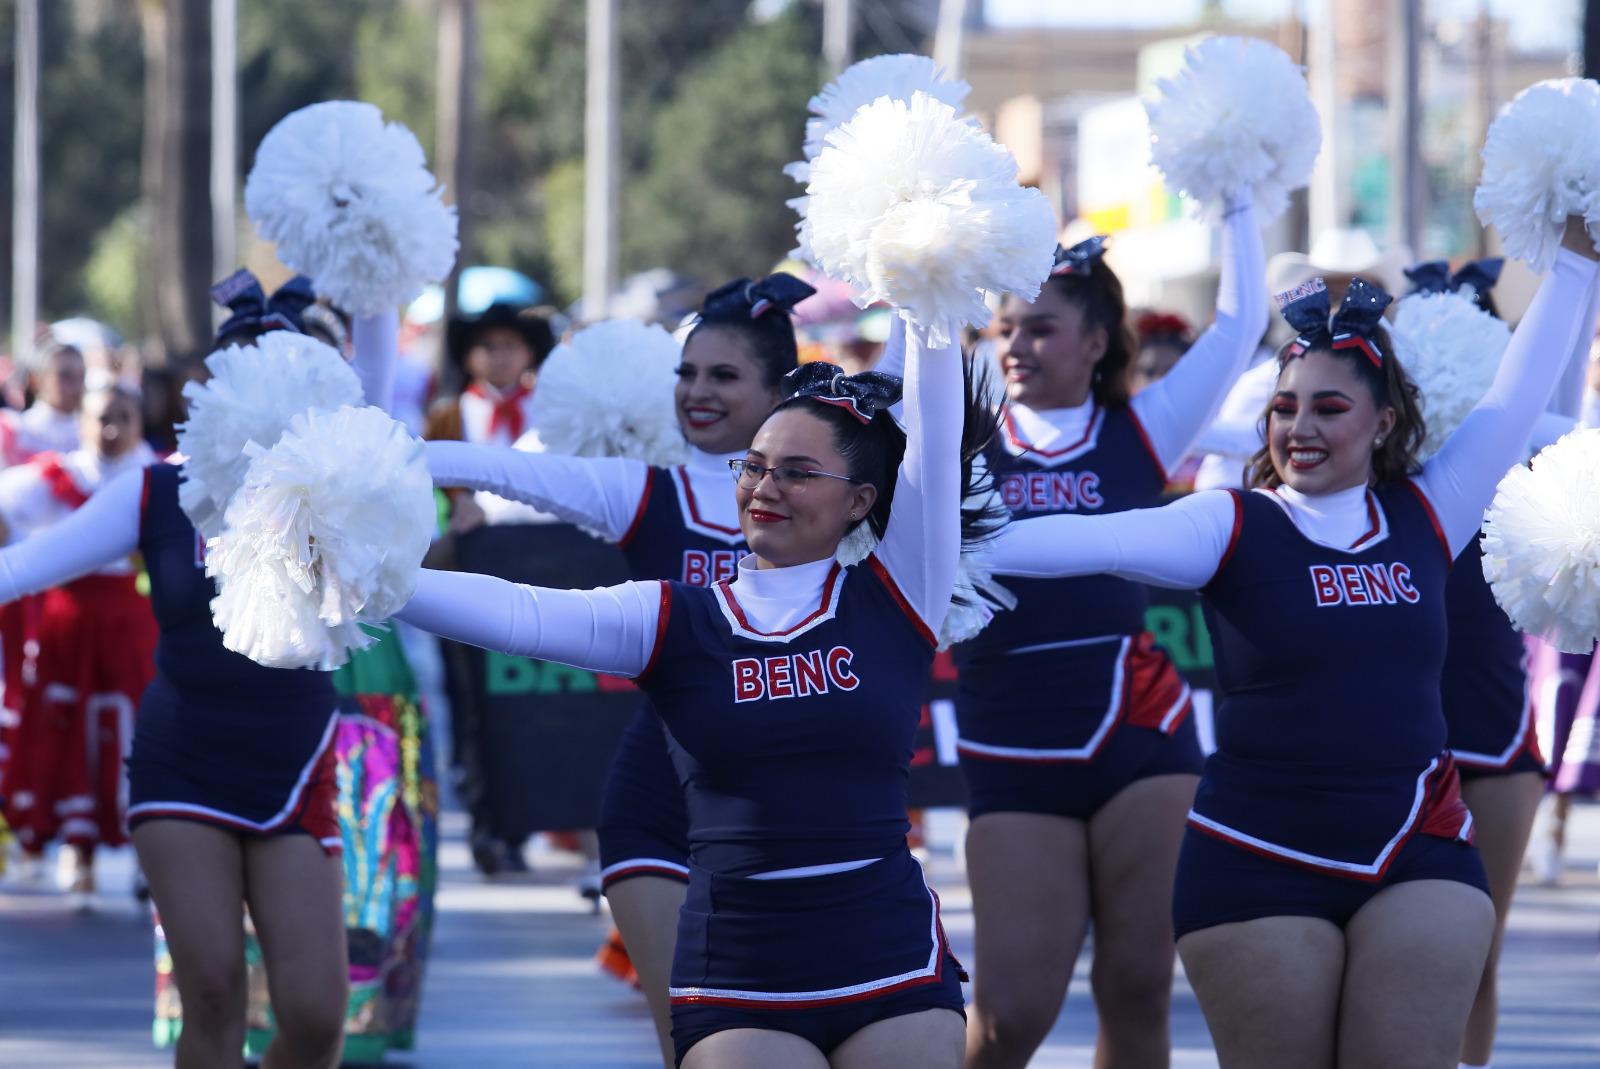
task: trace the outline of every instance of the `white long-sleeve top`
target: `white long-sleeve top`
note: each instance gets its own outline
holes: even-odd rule
[[[637,517],[648,482],[650,468],[644,462],[626,458],[588,458],[539,453],[454,441],[435,441],[426,443],[428,465],[436,486],[470,488],[534,507],[616,543],[624,537]],[[683,469],[701,519],[718,528],[737,531],[739,524],[727,460],[744,458],[744,451],[719,455],[692,448]]]
[[[1220,282],[1215,319],[1166,376],[1132,397],[1129,404],[1165,474],[1175,468],[1214,419],[1229,389],[1247,366],[1267,323],[1263,244],[1252,207],[1246,201],[1229,210],[1223,233]],[[1092,398],[1075,407],[1040,410],[1015,402],[1008,407],[1020,439],[1043,454],[1063,444],[1086,439],[1097,407]]]
[[[490,576],[423,571],[415,596],[398,617],[417,627],[467,644],[613,674],[638,675],[648,665],[654,647],[662,597],[660,582],[634,582],[588,591],[568,591],[514,584]],[[937,634],[951,600],[959,560],[961,479],[958,455],[963,405],[960,353],[954,346],[928,351],[913,339],[907,364],[905,413],[907,446],[898,474],[889,524],[875,553],[919,619]],[[817,609],[833,558],[782,568],[758,568],[754,557],[745,557],[733,582],[738,602],[753,626],[767,632],[785,630]],[[722,492],[731,500],[735,491],[729,479]]]
[[[1454,557],[1474,537],[1501,476],[1517,460],[1571,353],[1589,340],[1585,315],[1600,264],[1564,249],[1514,334],[1488,393],[1414,480],[1433,509]],[[1197,493],[1162,507],[1102,515],[1056,515],[1011,523],[989,550],[989,563],[997,573],[1042,578],[1106,573],[1162,587],[1199,589],[1212,578],[1224,557],[1232,532],[1236,507],[1229,492],[1216,490]],[[1370,525],[1365,485],[1313,497],[1284,486],[1274,491],[1298,529],[1317,544],[1346,549],[1367,533]]]

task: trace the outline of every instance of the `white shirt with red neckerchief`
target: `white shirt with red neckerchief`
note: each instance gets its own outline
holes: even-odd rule
[[[159,459],[150,447],[141,441],[126,453],[114,459],[107,459],[91,450],[79,449],[63,455],[44,453],[0,473],[0,516],[7,526],[9,542],[15,543],[39,531],[53,526],[77,510],[85,501],[118,475],[146,467]],[[124,557],[98,570],[95,574],[124,575],[133,571],[130,561]]]

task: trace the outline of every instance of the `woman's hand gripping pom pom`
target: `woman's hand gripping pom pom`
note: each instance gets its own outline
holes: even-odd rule
[[[1497,601],[1520,631],[1540,637],[1567,653],[1589,652],[1600,637],[1600,430],[1575,430],[1535,456],[1530,466],[1513,467],[1500,484],[1484,520],[1483,570]]]
[[[1010,154],[972,121],[959,118],[954,108],[919,91],[908,102],[880,98],[827,137],[828,144],[812,164],[808,215],[801,227],[802,239],[826,273],[859,289],[856,301],[862,308],[880,300],[891,304],[936,347],[947,344],[963,325],[989,321],[984,292],[1012,293],[1031,301],[1052,269],[1056,221],[1043,193],[1017,185],[1017,166]]]
[[[1209,209],[1221,209],[1230,195],[1250,196],[1260,221],[1270,221],[1287,209],[1289,193],[1308,184],[1321,143],[1320,123],[1301,69],[1279,48],[1259,40],[1216,35],[1187,50],[1184,68],[1174,77],[1157,81],[1157,96],[1145,104],[1151,131],[1153,164],[1163,172],[1168,185]]]
[[[402,124],[385,123],[378,107],[360,102],[330,101],[300,109],[281,120],[263,139],[245,186],[246,209],[261,237],[276,243],[279,260],[311,278],[316,292],[357,317],[377,314],[413,300],[427,284],[443,281],[454,263],[458,245],[456,210],[442,201],[442,189],[427,168],[423,150],[414,135]]]
[[[245,484],[228,508],[223,534],[208,544],[207,574],[218,579],[219,595],[212,602],[213,618],[228,648],[270,667],[339,667],[352,651],[373,643],[360,624],[383,622],[409,600],[436,521],[433,494],[422,443],[379,409],[346,407],[335,411],[312,410],[297,417],[270,451],[254,445]]]
[[[260,336],[252,346],[232,346],[209,355],[205,362],[211,377],[203,383],[189,382],[182,390],[188,406],[188,421],[178,427],[177,449],[185,457],[179,491],[180,506],[203,537],[210,539],[221,533],[224,510],[243,483],[250,460],[246,446],[270,447],[279,440],[293,417],[310,409],[329,409],[362,404],[362,386],[356,374],[335,349],[308,336],[286,331],[275,331]]]
[[[859,109],[883,97],[907,102],[915,92],[921,91],[946,103],[960,111],[971,88],[963,81],[948,79],[941,68],[930,58],[913,54],[894,54],[871,57],[851,65],[809,101],[808,107],[812,115],[807,121],[803,149],[804,159],[787,165],[783,173],[803,184],[809,184],[811,163],[825,146],[827,135],[853,118]],[[801,217],[796,229],[798,234],[809,211],[809,198],[802,196],[786,202]],[[815,258],[801,233],[799,247],[791,253],[809,263]]]
[[[533,422],[542,446],[551,453],[588,457],[626,457],[659,466],[680,464],[687,454],[672,398],[681,347],[664,328],[631,320],[609,320],[584,328],[556,348],[541,366],[532,406]]]
[[[1400,301],[1390,331],[1402,365],[1418,387],[1428,433],[1417,458],[1422,461],[1435,454],[1488,391],[1511,335],[1508,326],[1479,307],[1469,297],[1450,292],[1413,294]]]
[[[1546,272],[1554,263],[1569,214],[1584,218],[1590,237],[1600,241],[1600,86],[1591,80],[1570,78],[1540,82],[1526,89],[1507,105],[1489,128],[1482,152],[1483,170],[1473,201],[1479,220],[1496,228],[1507,254],[1526,261],[1535,271]]]

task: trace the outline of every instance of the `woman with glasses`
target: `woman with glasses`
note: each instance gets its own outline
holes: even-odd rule
[[[897,380],[869,373],[849,378],[830,365],[810,364],[793,373],[792,394],[759,426],[729,488],[750,554],[717,583],[639,582],[585,592],[531,588],[483,576],[425,572],[402,618],[422,628],[489,648],[637,678],[676,742],[674,753],[690,811],[689,891],[679,919],[670,990],[675,1057],[687,1069],[758,1065],[848,1068],[912,1064],[956,1069],[964,1044],[959,968],[947,950],[935,900],[906,845],[905,782],[921,705],[921,689],[954,588],[962,542],[963,452],[993,429],[992,417],[964,396],[963,359],[954,347],[928,351],[913,338],[907,362],[904,434],[886,410],[898,397]],[[872,556],[850,568],[835,559],[842,539],[863,523],[882,538]]]
[[[671,580],[702,587],[731,578],[747,549],[736,506],[727,491],[727,463],[742,463],[753,436],[781,398],[782,379],[797,366],[797,346],[789,311],[815,290],[792,275],[776,274],[757,282],[738,278],[710,293],[684,345],[674,394],[678,420],[690,452],[686,463],[670,470],[623,458],[581,458],[451,442],[429,442],[428,460],[436,485],[487,491],[528,504],[586,528],[620,545],[635,580]],[[602,793],[599,829],[602,887],[653,1013],[664,1064],[673,1064],[667,988],[679,915],[689,877],[688,814],[661,720],[644,702],[623,736]]]
[[[1144,629],[1145,591],[1135,582],[1103,577],[1006,580],[1019,604],[957,649],[959,752],[971,819],[966,855],[975,919],[976,960],[968,1064],[973,1069],[1021,1069],[1060,1013],[1083,941],[1092,921],[1096,939],[1090,981],[1099,1022],[1097,1065],[1146,1067],[1166,1065],[1174,941],[1166,920],[1184,813],[1192,798],[1202,759],[1190,713],[1189,690]],[[1209,421],[1263,333],[1266,313],[1260,233],[1247,197],[1227,210],[1216,321],[1164,378],[1130,398],[1129,376],[1134,350],[1121,283],[1103,257],[1103,238],[1058,251],[1055,271],[1033,303],[1007,297],[999,312],[1000,350],[1008,400],[1002,431],[985,456],[1013,518],[1111,513],[1157,505],[1171,473]]]

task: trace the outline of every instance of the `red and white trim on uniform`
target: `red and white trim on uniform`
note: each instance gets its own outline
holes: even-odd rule
[[[1440,758],[1434,758],[1418,776],[1412,805],[1405,821],[1372,862],[1366,864],[1322,857],[1258,838],[1208,818],[1191,809],[1187,817],[1188,825],[1198,831],[1253,852],[1317,871],[1329,872],[1366,881],[1379,881],[1398,851],[1426,821],[1422,817],[1430,792],[1430,782],[1440,768]],[[1473,826],[1472,814],[1463,807],[1463,820],[1453,837],[1464,842],[1472,842]]]
[[[1458,764],[1475,769],[1498,770],[1510,767],[1524,751],[1531,752],[1540,765],[1544,765],[1545,761],[1534,728],[1534,713],[1528,671],[1529,656],[1525,653],[1521,665],[1524,677],[1524,692],[1518,730],[1504,750],[1497,754],[1486,754],[1467,751],[1452,747],[1451,752]]]
[[[734,633],[742,637],[762,642],[785,643],[832,619],[837,611],[842,585],[843,567],[835,560],[826,578],[819,606],[790,629],[770,633],[757,630],[749,622],[737,600],[733,583],[729,580],[720,581],[713,586],[718,606]]]
[[[1324,546],[1320,543],[1315,543],[1319,547],[1352,554],[1363,552],[1384,541],[1389,535],[1387,517],[1372,490],[1367,490],[1366,501],[1369,523],[1368,530],[1347,547]],[[1256,488],[1253,492],[1263,494],[1276,505],[1293,521],[1291,506],[1271,488]]]
[[[647,466],[645,484],[632,518],[627,529],[616,544],[621,547],[627,547],[634,538],[645,515],[654,485],[656,474],[655,468]]]
[[[897,975],[831,989],[796,992],[767,992],[701,987],[669,987],[670,1002],[675,1005],[718,1005],[738,1007],[763,1007],[777,1009],[809,1009],[861,1001],[891,994],[908,988],[939,983],[949,954],[941,923],[938,896],[927,888],[930,902],[930,954],[926,965]]]
[[[1454,565],[1454,555],[1451,550],[1448,539],[1443,529],[1433,505],[1421,488],[1413,479],[1406,479],[1406,485],[1415,495],[1422,506],[1430,521],[1433,530],[1446,557],[1447,565]]]
[[[1081,748],[1039,749],[991,745],[958,738],[957,743],[958,752],[985,759],[1022,762],[1088,762],[1094,758],[1120,720],[1126,704],[1126,667],[1133,636],[1109,635],[1022,647],[1011,651],[1013,655],[1114,642],[1119,643],[1107,710],[1093,734]],[[1181,701],[1174,711],[1180,710],[1189,698],[1188,689],[1185,685]],[[1164,713],[1163,722],[1174,713]]]
[[[322,764],[330,754],[338,721],[337,714],[331,714],[320,744],[303,767],[282,808],[266,821],[257,822],[211,807],[185,802],[144,802],[129,808],[128,817],[130,824],[141,819],[176,818],[197,820],[255,834],[271,834],[282,830],[303,812],[303,798]],[[325,848],[338,849],[342,841],[335,837],[319,836],[318,840]]]
[[[1170,481],[1173,473],[1168,471],[1153,443],[1135,407],[1131,405],[1126,410],[1129,418],[1142,444],[1164,483]]]
[[[1003,444],[1008,452],[1016,456],[1025,456],[1048,467],[1072,460],[1094,449],[1104,422],[1105,410],[1097,405],[1094,409],[1084,435],[1077,441],[1055,450],[1040,448],[1027,441],[1017,423],[1010,407],[1006,407],[1002,412]]]
[[[937,645],[937,637],[932,629],[920,616],[896,583],[886,567],[874,552],[867,558],[866,563],[872,572],[877,577],[917,631],[931,647]]]
[[[731,545],[744,542],[744,535],[738,526],[729,527],[714,523],[701,516],[686,467],[680,466],[672,470],[678,498],[680,514],[685,525],[689,530]]]
[[[647,876],[668,879],[685,883],[689,880],[689,869],[685,865],[665,859],[655,858],[631,858],[605,867],[600,874],[601,887],[603,891],[615,884],[630,878]]]

